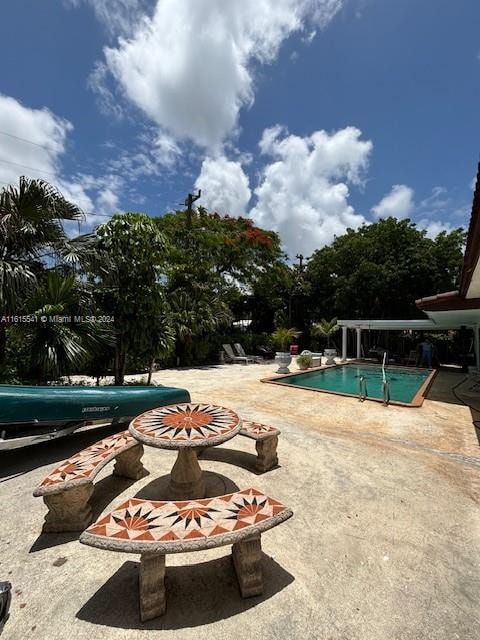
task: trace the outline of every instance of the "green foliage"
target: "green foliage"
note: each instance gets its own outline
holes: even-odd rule
[[[170,320],[175,331],[177,364],[190,364],[195,361],[194,352],[201,351],[200,340],[206,336],[229,324],[232,319],[228,306],[205,287],[196,286],[192,286],[188,289],[184,288],[175,290],[170,296]]]
[[[369,225],[365,225],[356,231],[348,230],[346,234],[335,239],[332,244],[315,252],[308,264],[306,277],[310,283],[309,306],[315,318],[329,312],[343,318],[415,318],[421,315],[415,305],[415,299],[455,288],[462,259],[462,251],[465,240],[465,232],[460,229],[447,234],[443,232],[434,240],[427,238],[425,231],[419,231],[411,221],[388,218]]]
[[[43,381],[70,374],[72,370],[81,366],[95,350],[113,340],[107,326],[91,321],[79,321],[74,318],[85,313],[81,288],[73,275],[62,277],[57,271],[50,271],[36,289],[28,302],[28,311],[37,321],[17,325],[11,330],[27,343],[31,357],[30,368]]]
[[[301,354],[297,357],[296,362],[300,369],[301,368],[309,368],[312,366],[313,362],[313,357],[309,354]]]
[[[107,223],[97,228],[97,250],[98,258],[93,266],[93,276],[98,293],[99,304],[114,316],[115,338],[115,358],[114,362],[115,380],[116,384],[122,384],[124,379],[127,353],[134,351],[138,353],[149,353],[152,362],[155,357],[171,349],[173,341],[173,332],[168,321],[168,309],[161,280],[165,269],[168,253],[167,240],[159,230],[153,219],[142,213],[127,213],[122,215],[117,214]]]
[[[332,336],[338,331],[340,327],[337,323],[337,317],[330,320],[326,320],[325,318],[322,318],[319,323],[312,324],[311,332],[312,336],[316,337],[318,336],[327,337],[327,347],[330,347],[331,341]]]
[[[64,222],[79,219],[81,211],[46,182],[21,178],[18,187],[3,189],[0,194],[0,313],[10,315],[32,312],[37,317],[44,315],[113,315],[115,323],[103,327],[69,323],[38,323],[8,329],[0,322],[0,380],[43,380],[76,371],[89,372],[98,378],[114,371],[116,384],[122,384],[126,370],[150,371],[149,381],[155,362],[189,364],[216,362],[222,343],[241,342],[247,351],[254,354],[257,346],[275,341],[281,350],[287,350],[298,326],[307,342],[311,331],[314,340],[327,338],[328,345],[337,328],[335,319],[327,322],[323,316],[378,318],[419,317],[415,299],[457,287],[466,233],[461,229],[442,233],[432,241],[409,220],[386,219],[348,232],[314,253],[307,266],[286,264],[278,234],[258,228],[251,220],[210,213],[201,207],[190,216],[182,210],[155,219],[140,213],[119,214],[93,232],[70,240],[64,232]],[[233,319],[251,319],[250,331],[240,332],[230,326]]]
[[[295,328],[291,328],[279,327],[273,332],[272,337],[274,344],[278,347],[280,351],[286,352],[293,338],[297,332]]]
[[[65,199],[57,189],[43,180],[29,179],[21,176],[18,186],[11,186],[1,189],[0,196],[0,314],[22,314],[25,301],[36,285],[38,275],[44,270],[43,260],[47,256],[53,261],[59,259],[68,242],[63,226],[63,222],[80,219],[82,215],[80,209]],[[6,347],[6,327],[0,323],[0,374],[5,363]]]

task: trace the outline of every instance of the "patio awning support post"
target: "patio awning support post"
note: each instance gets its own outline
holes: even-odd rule
[[[361,333],[362,329],[358,327],[356,329],[356,358],[359,359],[361,358]]]
[[[346,326],[342,326],[342,361],[346,361],[347,357],[347,328]]]

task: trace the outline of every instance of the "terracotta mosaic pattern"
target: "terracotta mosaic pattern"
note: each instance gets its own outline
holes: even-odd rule
[[[209,540],[249,528],[253,529],[259,526],[264,530],[289,517],[291,513],[282,503],[264,494],[258,490],[251,488],[236,493],[218,497],[197,500],[173,502],[164,502],[130,499],[92,525],[86,530],[83,542],[95,544],[90,536],[114,539],[121,541],[150,543],[163,542],[168,547],[168,543]],[[242,531],[242,537],[247,537],[247,531]],[[277,520],[269,525],[271,519]]]
[[[237,414],[231,410],[223,407],[208,404],[188,403],[169,405],[145,412],[132,421],[129,428],[131,434],[141,441],[154,446],[175,448],[179,446],[201,446],[224,441],[235,435],[240,430],[241,421]]]
[[[260,440],[273,435],[277,435],[281,432],[276,428],[271,426],[256,422],[252,421],[243,421],[241,430],[241,434],[256,440]]]
[[[62,485],[75,482],[79,484],[93,480],[96,474],[103,466],[120,452],[137,444],[134,438],[130,435],[128,431],[124,431],[117,434],[112,435],[94,444],[71,457],[63,462],[46,477],[35,491],[34,495],[41,495],[46,492],[52,492],[52,489],[60,489]]]

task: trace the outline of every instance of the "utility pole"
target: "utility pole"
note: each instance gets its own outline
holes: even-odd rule
[[[189,193],[185,201],[185,205],[187,208],[187,229],[190,230],[192,226],[192,209],[193,203],[201,197],[201,190],[198,190],[198,194],[193,194]]]

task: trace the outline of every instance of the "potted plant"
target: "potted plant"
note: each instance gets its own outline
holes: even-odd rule
[[[311,367],[313,363],[313,359],[312,355],[308,354],[301,354],[297,357],[296,362],[300,370],[305,370]]]
[[[295,328],[287,328],[281,327],[276,329],[272,336],[272,340],[279,350],[276,354],[275,360],[279,366],[277,373],[290,373],[288,367],[291,363],[292,357],[288,350],[290,343],[297,332]]]
[[[334,358],[337,356],[337,350],[334,348],[330,348],[332,335],[337,332],[339,328],[336,317],[329,321],[323,318],[322,318],[320,322],[313,325],[312,330],[312,335],[326,337],[327,339],[327,347],[324,351],[324,354],[327,358],[326,364],[328,365],[335,364]]]

